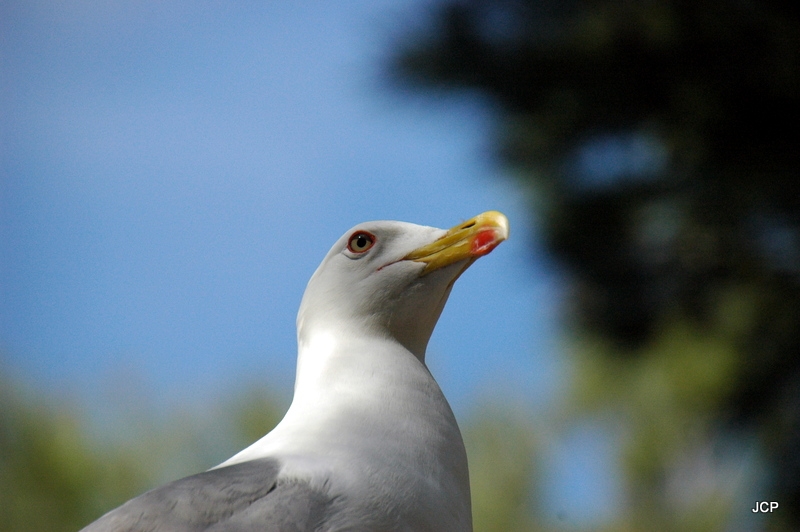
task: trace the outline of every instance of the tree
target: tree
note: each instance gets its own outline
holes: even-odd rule
[[[75,531],[110,508],[123,502],[132,494],[142,490],[147,486],[148,472],[138,461],[135,453],[122,453],[112,456],[100,451],[88,435],[84,421],[69,404],[33,397],[4,377],[0,383],[0,481],[4,494],[0,499],[0,519],[3,531],[16,532],[48,530],[53,531]]]
[[[218,410],[198,412],[194,409],[170,411],[165,415],[151,405],[146,396],[138,396],[133,404],[118,408],[111,406],[113,422],[106,421],[98,426],[87,419],[85,406],[40,392],[36,394],[6,376],[0,380],[0,482],[4,493],[0,500],[0,530],[11,532],[52,531],[74,532],[127,500],[163,483],[207,469],[219,463],[273,428],[280,418],[281,406],[267,392],[254,386],[246,387],[243,393],[226,399]]]
[[[433,11],[428,28],[403,42],[391,66],[398,81],[433,90],[470,90],[482,96],[497,110],[496,154],[530,196],[545,244],[569,274],[572,306],[570,325],[583,365],[575,381],[575,401],[589,411],[599,402],[630,424],[632,437],[624,451],[632,504],[626,522],[637,528],[690,529],[698,524],[691,509],[676,513],[669,494],[683,456],[697,455],[732,439],[756,438],[770,472],[764,497],[781,502],[781,513],[770,518],[770,527],[800,528],[800,152],[796,119],[800,98],[800,7],[794,3],[765,0],[727,2],[672,0],[627,1],[468,0],[443,2]],[[734,518],[735,509],[722,509],[717,523]]]

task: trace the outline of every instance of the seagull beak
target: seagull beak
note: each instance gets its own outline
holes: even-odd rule
[[[508,238],[509,232],[509,225],[507,217],[498,211],[487,211],[448,230],[445,235],[433,242],[416,249],[401,259],[425,263],[425,267],[422,273],[424,275],[465,259],[472,261],[491,252],[495,247]]]

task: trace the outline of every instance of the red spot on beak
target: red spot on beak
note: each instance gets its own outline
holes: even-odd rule
[[[500,242],[493,229],[487,229],[477,233],[473,239],[471,245],[471,252],[472,256],[479,257],[483,256],[491,252]]]

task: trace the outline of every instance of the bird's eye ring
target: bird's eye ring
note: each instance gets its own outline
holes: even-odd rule
[[[360,254],[369,250],[375,244],[375,236],[368,232],[364,231],[357,231],[351,235],[347,246],[349,251]]]

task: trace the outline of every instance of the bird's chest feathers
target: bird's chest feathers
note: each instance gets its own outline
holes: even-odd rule
[[[331,336],[322,336],[301,347],[294,401],[286,417],[275,431],[287,445],[306,457],[324,449],[325,459],[320,461],[337,473],[330,475],[304,463],[289,461],[286,473],[338,479],[332,489],[346,493],[348,498],[372,501],[379,506],[383,500],[402,505],[411,516],[427,505],[431,505],[436,516],[446,507],[451,514],[469,515],[469,492],[466,457],[461,436],[451,410],[438,386],[425,366],[414,355],[392,342],[344,342],[336,344]],[[341,484],[350,474],[363,481]]]
[[[301,345],[293,404],[287,417],[295,411],[303,413],[305,430],[317,427],[317,437],[330,437],[339,443],[366,451],[371,443],[385,448],[387,441],[403,442],[407,446],[413,443],[429,447],[441,438],[460,438],[452,413],[438,386],[424,365],[410,353],[394,342],[380,339],[365,341],[336,340],[334,335],[323,332],[313,336]]]

